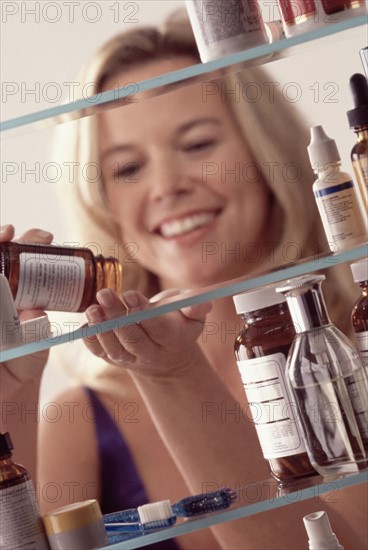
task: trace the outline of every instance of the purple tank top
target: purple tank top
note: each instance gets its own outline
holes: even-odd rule
[[[99,456],[99,462],[102,466],[100,470],[101,495],[100,506],[103,514],[131,508],[135,508],[149,502],[143,483],[140,478],[130,451],[117,425],[104,405],[98,398],[94,391],[89,388],[85,387],[86,392],[92,405]],[[144,548],[155,550],[179,550],[178,545],[171,539],[147,546]]]

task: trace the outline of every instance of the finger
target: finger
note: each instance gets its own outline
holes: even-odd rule
[[[5,224],[7,225],[2,225],[0,229],[0,241],[2,242],[6,242],[12,240],[14,237],[15,230],[13,225],[9,224]]]
[[[187,318],[195,321],[204,322],[208,313],[212,310],[212,302],[207,302],[203,303],[185,307],[180,310],[183,315]]]
[[[107,356],[110,362],[119,364],[124,363],[132,363],[135,359],[134,355],[130,354],[124,347],[120,337],[117,335],[116,331],[112,330],[105,333],[90,337],[85,339],[85,343],[92,353],[100,357]],[[103,322],[108,318],[104,309],[104,308],[99,305],[92,305],[86,311],[86,315],[90,325]]]
[[[116,352],[116,340],[119,341],[125,352],[130,353],[134,358],[139,355],[148,355],[154,353],[154,349],[157,345],[154,338],[152,338],[150,332],[147,328],[152,330],[151,324],[157,331],[161,328],[157,326],[164,322],[167,330],[167,321],[158,318],[153,320],[147,320],[142,323],[131,323],[125,326],[120,327],[114,330],[115,337],[114,348]],[[104,309],[105,313],[108,318],[115,318],[124,314],[127,310],[131,313],[144,309],[150,303],[144,295],[137,291],[126,291],[122,297],[122,301],[111,289],[103,289],[97,294],[97,298]]]
[[[177,289],[168,289],[160,292],[152,297],[149,301],[150,303],[154,303],[169,297],[177,296],[184,291]]]
[[[39,243],[50,244],[53,239],[53,234],[47,231],[40,229],[36,228],[32,228],[16,238],[16,241]]]
[[[107,354],[106,353],[102,347],[97,336],[98,335],[94,335],[83,338],[83,341],[85,345],[91,353],[100,358],[104,358],[108,360]]]

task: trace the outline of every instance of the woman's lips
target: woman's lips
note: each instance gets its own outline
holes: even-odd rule
[[[218,212],[212,211],[208,211],[204,212],[198,212],[191,214],[162,223],[157,229],[157,232],[163,237],[167,239],[177,238],[188,234],[201,228],[203,228],[211,224],[218,214]]]

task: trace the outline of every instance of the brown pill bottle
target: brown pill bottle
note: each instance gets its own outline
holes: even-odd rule
[[[361,287],[362,291],[360,296],[353,307],[351,319],[355,335],[357,346],[361,354],[363,363],[368,370],[368,258],[365,259],[351,264],[351,269],[354,281],[356,283]]]
[[[0,548],[6,550],[14,549],[41,550],[48,550],[49,546],[42,521],[39,515],[34,486],[27,470],[24,466],[15,463],[12,457],[13,445],[9,433],[0,433]]]
[[[236,311],[244,321],[244,327],[237,336],[234,347],[235,356],[264,458],[268,460],[271,473],[276,480],[283,482],[317,474],[309,461],[304,443],[300,426],[284,374],[287,356],[295,335],[294,328],[285,297],[277,293],[274,285],[233,296]]]
[[[96,302],[96,293],[103,288],[110,288],[120,293],[122,289],[122,266],[117,259],[100,255],[94,256],[91,250],[87,248],[78,248],[49,245],[8,242],[0,244],[0,271],[8,280],[17,309],[39,309],[52,311],[83,312],[92,304]]]

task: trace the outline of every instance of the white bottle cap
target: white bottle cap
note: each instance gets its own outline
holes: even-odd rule
[[[7,278],[2,274],[0,274],[0,296],[1,318],[0,348],[3,350],[12,347],[22,343],[22,334],[20,322],[11,290]]]
[[[327,136],[322,126],[316,126],[311,128],[311,141],[308,147],[308,151],[310,162],[313,168],[314,168],[317,163],[317,169],[323,169],[327,164],[331,163],[340,162],[341,158],[335,141]]]
[[[286,301],[286,297],[275,292],[276,285],[270,285],[256,290],[248,291],[244,293],[233,296],[233,299],[237,313],[240,314],[260,309],[285,302]]]
[[[332,531],[328,516],[325,511],[317,511],[319,512],[312,513],[303,517],[304,524],[309,538],[309,550],[344,550],[340,544],[336,536]]]
[[[350,265],[353,276],[354,282],[359,283],[359,282],[368,281],[368,258],[361,260]]]

